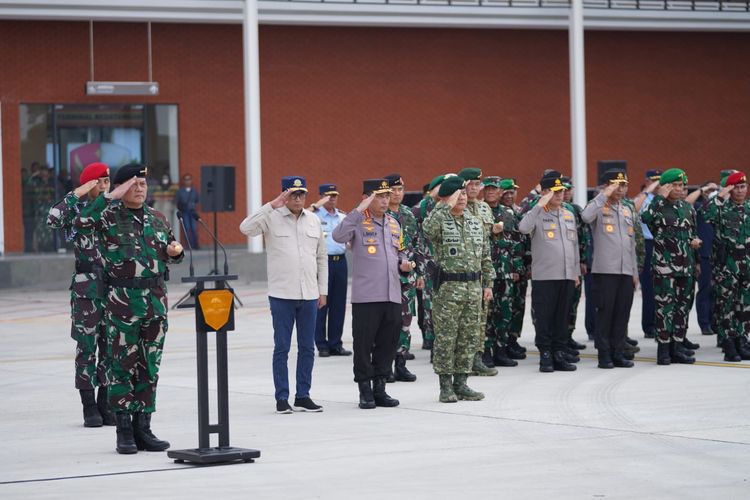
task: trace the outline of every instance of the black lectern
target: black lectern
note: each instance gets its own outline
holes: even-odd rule
[[[178,463],[189,462],[197,464],[213,464],[238,461],[252,462],[261,455],[259,450],[230,447],[229,430],[227,352],[227,332],[234,330],[234,292],[226,283],[239,278],[235,275],[228,275],[225,271],[225,275],[195,276],[181,278],[183,282],[196,283],[191,292],[196,300],[181,304],[180,308],[195,308],[196,322],[198,401],[199,445],[198,449],[172,450],[166,454]],[[212,426],[209,422],[207,332],[216,332],[218,424]],[[210,434],[219,434],[219,442],[217,447],[210,447]],[[214,282],[214,289],[205,288],[208,282]]]

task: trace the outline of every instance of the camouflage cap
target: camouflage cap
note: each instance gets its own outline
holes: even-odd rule
[[[504,190],[518,189],[520,187],[519,186],[515,184],[515,180],[511,178],[507,178],[502,180],[499,187]]]
[[[482,184],[485,186],[495,187],[500,188],[501,180],[502,179],[498,176],[488,176],[483,179]]]

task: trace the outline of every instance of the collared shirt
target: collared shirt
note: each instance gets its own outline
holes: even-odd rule
[[[586,207],[581,214],[582,220],[591,226],[594,243],[594,251],[592,272],[599,274],[618,274],[634,276],[638,271],[635,236],[635,220],[631,208],[622,203],[608,204],[604,193],[599,193]]]
[[[323,233],[326,239],[327,255],[344,255],[346,250],[346,245],[335,241],[332,236],[333,231],[345,217],[345,213],[335,208],[335,213],[331,214],[326,208],[320,208],[313,213],[320,219]]]
[[[246,218],[240,225],[240,231],[247,236],[264,235],[266,247],[268,275],[268,296],[284,299],[312,300],[328,293],[328,261],[325,242],[319,219],[312,213],[304,209],[298,218],[285,206],[278,209],[272,208],[268,202],[256,213]]]
[[[643,214],[647,208],[654,198],[654,193],[647,193],[646,197],[640,209],[640,213]],[[653,240],[653,235],[650,230],[648,226],[643,221],[641,223],[644,239],[649,240]]]
[[[380,219],[370,216],[369,212],[362,213],[353,209],[336,228],[333,233],[334,240],[340,243],[350,243],[353,261],[352,294],[351,303],[391,302],[401,304],[401,284],[399,272],[399,261],[408,259],[402,245],[400,225],[394,218],[386,214]]]
[[[519,231],[524,234],[529,234],[531,238],[532,266],[532,280],[574,280],[580,276],[580,253],[578,243],[578,230],[575,215],[569,210],[561,206],[557,211],[547,210],[537,204],[526,213],[519,224]]]

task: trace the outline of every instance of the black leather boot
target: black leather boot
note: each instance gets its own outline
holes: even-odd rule
[[[614,366],[611,355],[610,350],[600,349],[598,352],[598,367],[604,369],[610,369],[614,368]]]
[[[750,346],[749,346],[746,338],[742,335],[738,335],[734,340],[737,353],[741,358],[743,360],[750,360]]]
[[[151,430],[150,425],[151,417],[151,413],[138,412],[133,415],[133,433],[136,445],[138,450],[155,451],[164,451],[170,447],[170,443],[156,437]]]
[[[486,366],[491,368],[495,366],[493,359],[492,347],[485,347],[482,357],[482,361],[485,365]]]
[[[578,351],[569,347],[565,347],[559,351],[563,354],[563,356],[568,363],[579,363],[580,359]]]
[[[116,425],[116,423],[114,415],[110,409],[109,404],[107,397],[107,386],[99,386],[97,393],[96,401],[99,412],[102,418],[103,424],[107,426],[112,426]]]
[[[94,389],[88,390],[79,390],[81,402],[83,406],[84,427],[101,427],[103,424],[102,416],[99,412],[95,398]]]
[[[614,366],[620,368],[630,368],[634,366],[634,362],[625,358],[622,352],[615,351],[612,355],[612,358]]]
[[[130,414],[123,412],[115,412],[117,442],[116,447],[116,451],[121,454],[135,454],[138,450],[134,438],[134,433]]]
[[[492,359],[494,366],[507,367],[513,367],[518,365],[518,362],[510,358],[507,353],[507,348],[499,345],[495,345]]]
[[[417,380],[417,376],[412,373],[407,369],[406,364],[406,360],[404,356],[400,354],[397,354],[395,360],[395,380],[405,382],[413,382]]]
[[[518,342],[518,338],[514,334],[510,334],[508,337],[508,346],[510,346],[514,351],[519,352],[525,354],[527,351],[527,349],[519,344]]]
[[[432,350],[434,343],[433,339],[424,339],[422,346],[422,349],[427,350]]]
[[[638,345],[638,341],[627,336],[625,338],[625,342],[626,342],[632,346],[634,347]]]
[[[389,372],[385,378],[386,383],[395,383],[396,380],[394,372],[392,368],[388,370],[390,371]]]
[[[584,344],[579,343],[573,339],[569,339],[567,346],[578,351],[586,349],[586,345]]]
[[[358,382],[359,394],[359,408],[364,409],[374,409],[376,406],[370,381]]]
[[[726,338],[723,343],[724,361],[733,362],[739,362],[743,359],[738,353],[736,349],[736,344],[734,340],[730,338]]]
[[[522,348],[520,345],[516,344],[515,345],[509,342],[506,346],[505,350],[509,358],[513,360],[521,360],[526,359],[527,355],[526,355],[525,351],[521,350]]]
[[[566,353],[562,351],[556,351],[553,355],[553,363],[555,371],[574,371],[578,368],[573,364],[568,361]]]
[[[391,397],[386,393],[385,386],[385,378],[381,377],[378,377],[373,380],[373,395],[376,406],[385,407],[394,407],[399,405],[399,401]]]
[[[670,348],[671,359],[672,363],[687,364],[691,364],[695,362],[695,359],[686,354],[686,352],[681,344],[677,344],[673,339],[669,344]]]
[[[696,350],[700,348],[700,345],[696,343],[689,341],[687,337],[685,337],[682,342],[683,346],[691,350]]]
[[[670,344],[668,343],[657,342],[657,364],[662,365],[671,365]]]
[[[547,350],[540,350],[540,362],[539,371],[547,373],[550,372],[554,372],[554,363],[552,357],[551,351]]]
[[[695,352],[695,351],[684,346],[685,345],[681,342],[674,342],[674,351],[678,351],[688,357],[690,357],[694,356]]]

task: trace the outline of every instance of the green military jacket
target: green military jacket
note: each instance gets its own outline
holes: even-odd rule
[[[690,246],[691,240],[697,238],[696,219],[695,211],[691,205],[683,201],[670,201],[657,194],[642,215],[642,219],[649,228],[653,235],[654,246],[652,262],[653,271],[657,274],[679,276],[691,276],[695,273],[696,253]]]
[[[716,196],[705,204],[702,213],[705,221],[714,227],[714,265],[725,269],[729,272],[736,274],[740,272],[740,263],[748,264],[750,247],[750,201],[746,200],[739,204]]]
[[[406,205],[400,204],[398,212],[388,209],[387,214],[397,220],[400,224],[402,237],[402,245],[408,259],[419,264],[419,255],[416,246],[418,242],[417,235],[418,231],[417,221],[414,215]],[[407,274],[401,273],[401,283],[407,283],[416,281],[416,274],[411,272]]]

